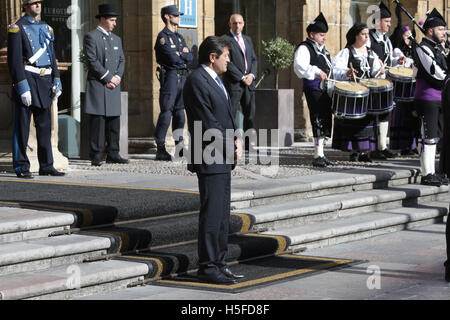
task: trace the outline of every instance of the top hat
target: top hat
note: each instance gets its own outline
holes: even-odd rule
[[[102,4],[98,6],[99,12],[96,16],[97,20],[98,19],[101,17],[115,17],[119,16],[119,14],[115,12],[115,8],[114,4]]]
[[[170,14],[176,16],[180,16],[185,14],[181,12],[180,12],[176,6],[174,5],[168,5],[170,6],[166,6],[161,9],[161,16],[164,16],[166,14]]]
[[[320,12],[319,16],[312,22],[308,25],[307,30],[308,35],[310,32],[323,33],[327,33],[328,31],[328,24],[322,12]]]

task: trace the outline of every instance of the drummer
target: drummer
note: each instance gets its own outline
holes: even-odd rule
[[[442,96],[441,91],[448,71],[445,50],[443,45],[446,39],[446,22],[440,13],[435,9],[433,9],[424,23],[425,36],[422,41],[420,47],[417,47],[414,52],[415,63],[417,68],[416,87],[414,99],[416,109],[422,120],[421,163],[422,176],[421,183],[424,185],[440,186],[444,184],[448,184],[448,180],[437,175],[435,171],[435,157],[439,140],[442,136],[443,118],[441,104]]]
[[[418,141],[421,135],[420,129],[421,123],[414,109],[414,101],[396,101],[396,105],[391,114],[389,135],[390,147],[394,150],[400,150],[401,155],[413,155],[418,154]],[[411,35],[415,38],[415,30],[411,30],[409,26],[403,26],[402,21],[401,8],[397,5],[396,13],[398,24],[390,38],[390,39],[395,51],[400,50],[408,59],[405,67],[409,67],[413,58],[413,48],[411,39],[409,38]]]
[[[299,78],[303,80],[303,90],[305,94],[309,110],[315,145],[315,151],[312,165],[316,167],[325,167],[329,165],[335,165],[336,163],[328,159],[324,154],[324,143],[326,137],[331,137],[332,123],[331,98],[328,94],[326,89],[321,89],[320,84],[332,77],[332,59],[325,47],[325,42],[327,38],[328,26],[327,21],[321,12],[319,15],[306,29],[308,37],[298,47],[295,53],[294,64],[294,71]]]
[[[377,73],[384,74],[385,70],[383,69],[377,54],[366,45],[369,37],[369,27],[365,24],[356,23],[346,34],[347,42],[346,48],[339,52],[334,61],[333,72],[336,80],[370,79],[374,77]],[[361,119],[335,119],[332,147],[339,150],[353,152],[350,156],[350,161],[372,162],[368,152],[376,150],[377,146],[377,126],[375,116],[371,115],[367,115]]]
[[[367,45],[378,55],[385,67],[392,67],[405,64],[408,60],[400,50],[394,50],[393,46],[387,34],[391,26],[391,13],[388,7],[382,2],[380,2],[379,9],[376,14],[380,17],[375,19],[375,29],[370,29],[370,37]],[[371,153],[371,157],[374,159],[384,160],[388,158],[394,158],[398,155],[387,148],[387,139],[389,127],[389,123],[390,111],[382,114],[378,115],[377,120],[379,124],[377,150]],[[410,66],[413,61],[411,59],[408,61]]]

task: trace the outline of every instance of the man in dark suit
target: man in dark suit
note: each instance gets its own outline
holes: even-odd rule
[[[242,144],[240,140],[235,138],[235,126],[229,96],[219,76],[225,72],[229,63],[229,43],[223,38],[212,36],[205,39],[199,49],[199,61],[200,65],[188,78],[184,87],[183,94],[187,115],[191,143],[188,156],[188,170],[197,174],[199,185],[201,207],[200,209],[198,239],[199,268],[198,275],[201,280],[218,284],[231,284],[243,276],[234,274],[227,265],[225,259],[227,254],[231,193],[231,172],[234,167],[235,160],[242,155]],[[214,142],[207,144],[213,139],[207,138],[211,134],[214,138]]]
[[[244,117],[244,132],[250,129],[254,128],[254,119],[256,106],[255,103],[255,83],[258,68],[257,63],[257,59],[251,38],[242,34],[245,23],[243,17],[239,14],[233,14],[230,18],[229,24],[230,28],[229,33],[223,36],[231,43],[230,52],[230,61],[227,72],[224,75],[224,80],[225,86],[230,94],[231,101],[233,109],[233,115],[235,118],[240,103],[241,104]]]
[[[106,163],[114,163],[125,164],[129,162],[127,159],[123,159],[119,154],[120,149],[119,145],[120,133],[121,98],[121,81],[124,73],[125,65],[125,59],[122,47],[122,41],[118,36],[112,33],[116,25],[118,16],[113,5],[109,4],[103,4],[99,6],[99,13],[96,17],[100,22],[98,27],[94,30],[86,34],[84,41],[84,53],[87,61],[88,71],[86,90],[86,94],[85,113],[90,115],[90,150],[91,164],[94,166],[102,166],[103,153],[105,146],[105,136],[107,141],[106,152],[107,156]]]
[[[62,87],[53,48],[54,36],[54,31],[49,25],[39,19],[42,10],[41,1],[31,0],[23,0],[23,11],[27,13],[15,23],[8,27],[8,65],[13,83],[13,99],[15,106],[13,142],[13,166],[18,178],[34,178],[30,172],[30,163],[26,153],[28,143],[31,115],[33,115],[36,127],[38,149],[39,175],[61,176],[65,174],[54,169],[51,141],[51,109],[52,101],[58,98],[62,91]]]

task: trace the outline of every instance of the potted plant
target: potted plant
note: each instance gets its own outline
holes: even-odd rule
[[[275,76],[276,82],[275,89],[256,89],[256,102],[255,127],[258,129],[264,129],[269,130],[270,136],[269,144],[273,147],[288,147],[292,145],[294,141],[294,89],[279,89],[278,83],[279,81],[279,71],[290,67],[293,62],[295,47],[283,38],[278,37],[267,42],[262,41],[263,49],[263,55],[275,70]],[[275,132],[277,133],[277,138],[271,135]]]
[[[291,43],[285,39],[280,37],[278,37],[267,42],[262,41],[263,47],[263,55],[272,66],[275,70],[276,84],[276,89],[278,89],[279,71],[288,68],[292,65],[295,51],[295,47]]]

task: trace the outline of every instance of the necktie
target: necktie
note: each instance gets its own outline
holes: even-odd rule
[[[223,85],[223,84],[219,76],[217,76],[216,79],[215,79],[224,93],[227,99],[228,99],[228,95],[224,86]]]
[[[245,66],[245,71],[249,70],[248,69],[248,64],[247,62],[246,53],[244,41],[241,34],[239,35],[237,35],[238,41],[238,43],[242,51],[244,56]]]

